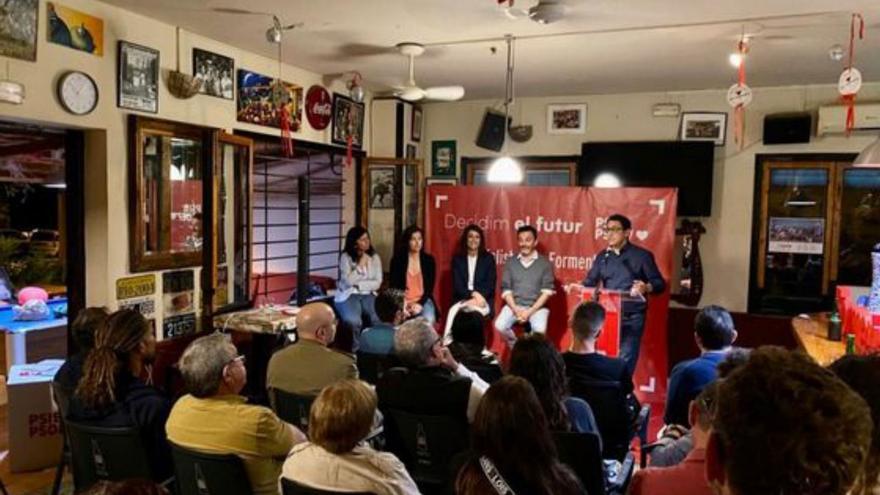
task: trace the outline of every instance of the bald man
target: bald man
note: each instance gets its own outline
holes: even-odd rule
[[[267,387],[279,389],[287,392],[305,396],[317,396],[325,386],[346,378],[358,378],[358,373],[354,358],[350,355],[333,350],[327,347],[334,340],[336,333],[336,318],[330,306],[324,303],[312,303],[304,306],[296,316],[298,342],[275,353],[269,361],[267,377]]]

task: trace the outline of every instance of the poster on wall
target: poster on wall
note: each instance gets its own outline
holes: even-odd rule
[[[393,209],[394,205],[395,190],[395,171],[396,167],[392,166],[388,167],[370,167],[370,180],[369,184],[370,198],[370,209]]]
[[[301,129],[302,117],[303,87],[244,69],[238,69],[237,74],[238,91],[237,112],[237,121],[270,127],[281,128],[281,112],[279,102],[283,102],[287,114],[289,130],[295,132]]]
[[[119,40],[118,49],[117,75],[118,79],[117,90],[118,94],[117,107],[139,111],[154,113],[158,113],[159,50]]]
[[[196,333],[196,317],[194,313],[183,315],[163,318],[163,339],[173,338]]]
[[[38,0],[8,0],[4,3],[4,7],[0,12],[0,56],[15,58],[30,61],[36,61],[37,41]]]
[[[773,253],[808,254],[820,255],[823,253],[825,232],[825,219],[819,218],[770,217],[769,221],[768,244],[768,252]]]
[[[364,130],[364,117],[365,107],[363,103],[358,103],[351,99],[340,94],[334,93],[333,98],[332,142],[341,145],[347,145],[348,136],[352,136],[352,147],[359,149],[362,147]]]
[[[187,313],[192,313],[195,311],[194,302],[194,272],[191,270],[183,270],[181,271],[167,272],[163,273],[163,288],[164,316],[166,317],[179,315]]]
[[[102,19],[87,14],[61,5],[56,2],[47,2],[47,9],[48,24],[47,28],[48,40],[53,43],[58,44],[99,56],[103,56],[103,48],[104,24]]]
[[[456,140],[446,140],[442,141],[432,141],[432,176],[456,176],[457,161],[456,148]]]

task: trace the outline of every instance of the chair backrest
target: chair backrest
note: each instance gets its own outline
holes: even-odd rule
[[[437,488],[445,486],[452,478],[450,471],[450,460],[457,454],[467,449],[469,444],[469,427],[466,421],[456,417],[414,414],[396,409],[386,409],[385,414],[385,428],[388,450],[395,454],[405,465],[409,473],[424,492],[433,491]]]
[[[355,495],[375,495],[371,492],[332,491],[314,488],[309,487],[287,478],[281,477],[282,495],[334,495],[338,494]]]
[[[52,389],[53,397],[59,409],[59,413],[63,421],[67,416],[70,400],[70,398],[64,386],[60,382],[52,381]]]
[[[384,374],[385,371],[399,365],[397,358],[393,355],[385,355],[362,352],[357,352],[357,366],[360,379],[369,383],[375,385],[380,377]]]
[[[196,451],[171,443],[171,448],[177,486],[177,495],[252,495],[252,488],[241,457],[231,454],[213,454]]]
[[[604,466],[602,456],[600,437],[594,433],[553,432],[553,436],[560,460],[570,468],[577,476],[589,495],[604,495],[606,491]]]
[[[622,460],[629,449],[629,444],[634,432],[633,425],[633,415],[630,409],[624,389],[621,383],[617,381],[601,381],[571,376],[569,383],[571,395],[583,399],[590,405],[597,423],[602,439],[604,457]]]
[[[101,480],[118,481],[133,478],[153,479],[149,461],[138,429],[134,427],[101,427],[88,425],[68,420],[66,424],[72,458],[72,465],[74,484],[77,492],[86,489]]]
[[[269,398],[271,407],[278,417],[284,421],[292,424],[304,432],[308,431],[309,418],[310,408],[316,397],[310,396],[304,396],[287,392],[276,388],[271,388],[269,391]]]

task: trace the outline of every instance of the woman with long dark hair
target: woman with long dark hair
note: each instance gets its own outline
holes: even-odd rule
[[[140,430],[155,479],[161,482],[171,476],[170,452],[165,433],[165,426],[171,407],[170,401],[141,377],[149,376],[149,366],[155,357],[156,342],[152,327],[141,314],[132,310],[124,309],[115,312],[108,317],[106,324],[98,327],[95,334],[94,347],[86,357],[81,378],[69,405],[68,419],[96,426],[110,427],[133,426]]]
[[[530,334],[529,336],[519,339],[514,346],[510,357],[509,374],[524,378],[533,386],[547,418],[549,427],[552,431],[569,432],[599,432],[590,406],[584,400],[569,396],[564,360],[553,344],[540,334]]]
[[[546,417],[533,388],[525,379],[513,376],[506,376],[491,386],[481,400],[471,427],[472,443],[472,456],[459,472],[455,484],[455,494],[460,495],[483,495],[499,493],[522,495],[564,495],[583,494],[584,490],[574,474],[559,460]]]
[[[451,340],[451,323],[457,312],[461,310],[478,312],[484,317],[490,318],[494,312],[494,305],[497,276],[496,261],[493,255],[486,249],[484,232],[480,227],[474,224],[469,224],[464,230],[459,241],[458,252],[452,257],[452,298],[453,304],[449,311],[446,328],[444,335],[447,342]]]
[[[437,320],[437,312],[433,297],[433,291],[436,273],[436,266],[434,257],[424,252],[424,233],[422,229],[414,225],[405,229],[401,237],[400,244],[391,260],[390,269],[390,287],[405,292],[405,312],[407,317],[422,317],[432,324]]]
[[[357,352],[364,318],[368,320],[367,326],[373,326],[380,322],[375,312],[375,296],[382,283],[383,270],[380,258],[371,243],[369,232],[364,227],[356,226],[349,229],[346,235],[344,247],[339,258],[339,275],[334,302],[335,307],[341,318],[343,324],[352,331],[352,352]]]

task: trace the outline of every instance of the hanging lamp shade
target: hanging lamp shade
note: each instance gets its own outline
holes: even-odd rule
[[[518,162],[509,156],[502,156],[493,162],[488,171],[487,180],[489,183],[510,184],[520,184],[523,180],[523,172]]]
[[[858,167],[873,167],[880,168],[880,135],[878,138],[871,143],[857,156],[853,163],[853,166]]]

